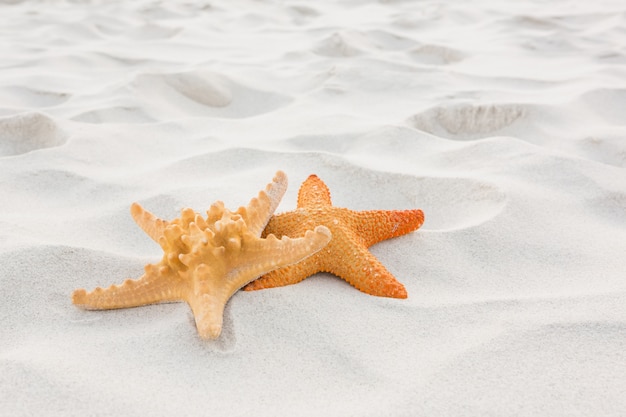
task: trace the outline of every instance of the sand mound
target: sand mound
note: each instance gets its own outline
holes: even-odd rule
[[[36,150],[41,149],[59,146],[65,143],[67,139],[67,135],[52,118],[40,113],[24,113],[18,115],[0,118],[0,156],[8,156],[17,155]]]
[[[147,113],[153,117],[210,116],[236,118],[248,117],[271,111],[290,102],[289,98],[280,94],[256,89],[234,81],[224,76],[205,71],[190,71],[164,74],[145,73],[137,75],[129,86],[145,108],[148,109]]]
[[[487,104],[483,105],[463,104],[457,104],[449,106],[433,108],[420,113],[409,119],[408,123],[418,129],[452,139],[468,139],[493,135],[512,125],[527,114],[527,110],[525,106],[517,104]]]

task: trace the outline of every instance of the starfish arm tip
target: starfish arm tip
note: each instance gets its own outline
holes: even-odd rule
[[[404,299],[408,298],[408,294],[404,286],[400,286],[402,287],[398,288],[393,292],[392,293],[391,297],[393,298]]]
[[[242,215],[250,231],[258,236],[260,236],[279,204],[287,188],[288,179],[284,172],[279,170],[276,173],[271,183],[268,184],[265,189],[260,191],[258,195],[249,202],[247,206],[241,207],[237,210],[238,214]]]
[[[355,285],[358,289],[368,294],[373,296],[393,298],[398,299],[408,299],[408,294],[404,285],[394,279],[395,280],[379,287],[363,288]]]
[[[220,335],[222,330],[222,326],[217,324],[213,324],[213,325],[208,326],[205,328],[198,328],[198,332],[201,338],[205,340],[214,340],[218,339]]]
[[[275,174],[274,179],[273,177],[273,182],[283,182],[287,183],[287,176],[285,172],[281,170],[278,170]]]
[[[377,295],[386,297],[400,299],[404,299],[408,298],[408,294],[405,287],[401,282],[397,281],[395,277],[389,273],[388,280],[386,284],[379,288],[380,293]]]
[[[415,214],[416,222],[420,225],[417,227],[421,227],[425,220],[425,216],[423,211],[421,209],[417,209],[416,211],[415,209]]]
[[[130,211],[131,215],[135,221],[135,222],[140,223],[146,220],[145,217],[147,217],[152,213],[149,213],[145,210],[143,206],[137,202],[133,202],[130,207]]]
[[[77,306],[81,307],[85,304],[86,300],[85,301],[87,293],[85,289],[78,289],[73,292],[71,297],[72,299],[72,303]]]
[[[270,215],[274,212],[279,203],[283,196],[286,191],[288,184],[288,177],[282,170],[277,171],[270,184],[269,183],[264,191],[267,196],[270,200]]]

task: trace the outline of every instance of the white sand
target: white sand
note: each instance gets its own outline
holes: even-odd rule
[[[0,416],[626,416],[626,7],[623,1],[315,1],[137,1],[3,1],[0,5]],[[330,186],[335,205],[357,209],[424,209],[427,221],[420,231],[375,245],[371,250],[408,289],[408,300],[369,297],[329,274],[318,274],[295,286],[235,295],[227,307],[223,336],[214,343],[199,340],[188,305],[179,303],[105,312],[84,312],[70,304],[73,289],[108,285],[141,275],[144,264],[159,260],[162,251],[132,221],[128,208],[135,200],[162,217],[174,218],[184,206],[203,211],[217,199],[233,209],[247,202],[280,168],[290,176],[290,188],[277,211],[293,210],[300,182],[315,172]]]

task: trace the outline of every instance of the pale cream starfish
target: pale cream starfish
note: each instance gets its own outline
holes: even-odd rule
[[[159,219],[136,203],[131,206],[131,214],[139,226],[163,248],[164,256],[158,264],[148,264],[145,268],[145,274],[137,280],[127,280],[119,286],[113,285],[107,289],[97,288],[91,292],[80,289],[73,292],[72,299],[73,303],[86,309],[113,309],[139,306],[161,302],[186,301],[193,311],[198,332],[202,338],[217,338],[221,332],[225,305],[235,292],[256,278],[277,268],[295,263],[313,254],[325,246],[332,239],[329,229],[323,226],[315,227],[314,231],[308,231],[302,238],[292,239],[285,237],[279,240],[273,234],[261,239],[261,234],[284,194],[287,186],[287,176],[279,170],[271,183],[245,207],[241,207],[234,213],[225,208],[221,201],[214,203],[207,212],[207,219],[187,207],[183,210],[180,218],[169,221]]]

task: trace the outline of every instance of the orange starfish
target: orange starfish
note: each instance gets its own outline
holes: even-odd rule
[[[301,237],[314,226],[323,225],[330,229],[332,237],[330,242],[325,248],[300,262],[268,273],[244,287],[245,290],[256,290],[294,284],[318,272],[329,272],[340,277],[361,291],[372,295],[406,299],[407,293],[404,287],[366,248],[380,241],[406,234],[419,228],[425,222],[422,210],[387,211],[383,210],[369,211],[356,211],[332,206],[329,189],[324,182],[315,175],[311,175],[301,186],[298,196],[297,210],[273,216],[264,231],[264,235],[273,234],[277,236]]]

